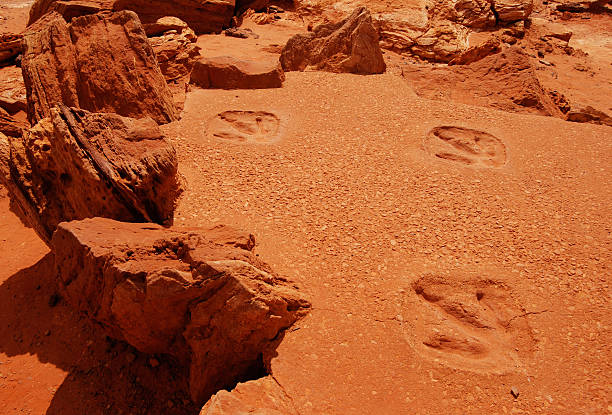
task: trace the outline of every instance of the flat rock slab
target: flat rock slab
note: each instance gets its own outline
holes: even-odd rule
[[[100,218],[61,224],[53,236],[52,248],[62,293],[67,302],[102,325],[112,337],[126,341],[143,352],[172,355],[189,367],[190,391],[194,401],[202,404],[219,389],[231,387],[249,375],[258,362],[269,360],[285,331],[311,307],[292,283],[277,275],[251,252],[255,242],[252,235],[222,226],[211,228],[166,228],[153,224],[124,223]]]
[[[191,73],[191,83],[204,88],[229,89],[248,89],[277,88],[281,87],[285,77],[284,72],[279,62],[274,60],[260,61],[242,60],[227,56],[219,56],[221,57],[203,58],[196,62]]]

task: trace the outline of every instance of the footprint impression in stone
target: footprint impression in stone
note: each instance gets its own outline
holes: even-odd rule
[[[258,111],[226,111],[219,114],[210,122],[208,130],[209,135],[218,139],[241,143],[271,143],[279,140],[280,126],[280,120],[276,115],[270,112]]]
[[[434,128],[424,140],[424,146],[426,151],[433,156],[437,158],[447,160],[469,166],[494,168],[503,166],[506,162],[506,147],[502,141],[496,137],[488,133],[481,131],[459,127],[445,126]]]
[[[526,317],[527,313],[514,299],[508,286],[500,282],[485,278],[471,277],[452,277],[427,274],[417,279],[413,284],[413,291],[410,301],[410,312],[415,318],[408,335],[417,352],[434,360],[449,366],[469,370],[491,372],[503,372],[521,367],[523,359],[529,357],[535,349],[535,339]]]

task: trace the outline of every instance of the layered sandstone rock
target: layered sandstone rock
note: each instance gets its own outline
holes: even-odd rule
[[[62,106],[51,109],[49,118],[45,118],[19,138],[9,140],[10,156],[0,161],[6,173],[0,177],[10,192],[13,200],[20,208],[22,218],[34,228],[44,241],[49,242],[54,231],[60,222],[99,216],[127,221],[152,222],[171,224],[176,200],[180,192],[177,174],[178,163],[174,149],[161,133],[157,124],[150,117],[138,120],[112,114],[92,113],[82,110]]]
[[[57,103],[97,112],[113,112],[125,116],[139,118],[149,116],[161,123],[172,121],[179,117],[153,51],[137,16],[131,12],[125,12],[89,15],[77,18],[68,25],[57,13],[52,13],[32,26],[24,36],[24,50],[22,69],[28,97],[28,116],[32,124],[50,115],[51,109]]]
[[[490,0],[436,0],[433,6],[430,10],[430,14],[433,20],[446,20],[460,24],[472,28],[484,28],[494,26],[496,22],[495,14],[492,7]]]
[[[161,71],[167,82],[175,81],[189,76],[194,64],[200,56],[200,48],[196,45],[197,37],[193,31],[188,27],[186,23],[177,18],[165,17],[153,24],[145,27],[149,40],[154,51]]]
[[[206,404],[201,410],[200,415],[224,415],[247,414],[293,415],[298,414],[290,399],[276,381],[271,377],[265,377],[260,379],[238,384],[231,392],[224,390],[217,392]]]
[[[415,55],[426,60],[436,62],[448,62],[459,55],[468,48],[468,30],[463,26],[449,22],[442,22],[433,26],[422,35],[415,39],[415,43],[411,46],[410,51]]]
[[[278,61],[265,60],[261,61],[241,60],[236,58],[225,56],[220,57],[202,58],[196,62],[191,73],[191,83],[204,88],[233,89],[246,89],[279,88],[285,79],[285,74]]]
[[[524,20],[532,13],[534,5],[533,0],[493,0],[492,5],[498,20],[504,22],[510,22]]]
[[[291,283],[275,274],[251,252],[254,245],[253,236],[221,226],[210,229],[176,228],[166,229],[154,224],[123,223],[100,218],[60,224],[53,236],[52,247],[62,294],[68,303],[100,323],[112,337],[126,341],[143,352],[172,355],[190,367],[190,391],[194,401],[203,403],[217,390],[231,386],[251,373],[254,367],[269,359],[284,331],[306,312],[309,305]]]
[[[54,11],[59,13],[68,21],[73,18],[102,11],[117,11],[128,10],[136,12],[143,23],[152,23],[165,16],[175,16],[185,21],[198,33],[220,32],[224,27],[228,27],[234,13],[235,1],[231,0],[93,0],[89,1],[75,0],[36,0],[31,8],[28,25],[33,24],[46,14]]]
[[[289,40],[283,49],[280,60],[284,71],[302,71],[309,67],[319,70],[334,72],[347,72],[361,74],[372,74],[383,73],[386,69],[379,43],[378,34],[372,23],[370,12],[364,7],[358,7],[347,19],[335,24],[326,24],[316,27],[312,32],[296,35]]]
[[[492,37],[484,42],[475,46],[469,48],[454,58],[449,63],[449,65],[464,65],[479,61],[490,55],[500,52],[502,48],[502,44],[500,39],[496,37]]]
[[[64,17],[68,21],[73,18],[88,14],[96,13],[103,10],[111,11],[114,0],[35,0],[30,9],[28,22],[28,26],[33,24],[47,14],[52,12],[56,12]]]

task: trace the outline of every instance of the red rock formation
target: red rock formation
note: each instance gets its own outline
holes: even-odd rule
[[[92,113],[62,106],[51,109],[51,117],[42,120],[20,138],[14,138],[4,145],[10,147],[10,156],[0,161],[9,174],[0,175],[0,179],[10,191],[12,199],[20,208],[22,218],[34,228],[44,241],[49,242],[52,234],[60,222],[99,216],[129,221],[172,223],[175,202],[180,192],[177,174],[178,165],[174,149],[163,136],[155,122],[149,118],[137,120],[110,114]]]
[[[291,400],[273,378],[269,377],[259,379],[239,384],[230,392],[223,390],[217,392],[206,404],[201,410],[200,415],[229,415],[254,413],[269,414],[298,415],[298,413],[292,404]]]
[[[175,120],[178,116],[170,94],[142,26],[134,13],[126,11],[117,13],[88,15],[74,19],[69,26],[57,13],[52,13],[32,26],[24,36],[24,53],[22,67],[28,98],[28,115],[32,124],[50,115],[51,108],[57,103],[98,112],[114,112],[124,116],[139,118],[149,116],[161,123]]]
[[[498,20],[502,22],[510,22],[524,20],[529,17],[533,10],[534,4],[533,0],[492,0],[492,7]]]
[[[347,72],[361,74],[370,74],[383,73],[386,69],[379,43],[378,34],[372,23],[369,11],[364,7],[358,7],[347,19],[335,24],[326,24],[316,27],[312,32],[296,35],[289,40],[283,49],[280,60],[284,71],[304,70],[309,67],[332,72]]]
[[[449,63],[449,65],[463,65],[472,63],[480,60],[490,55],[500,52],[502,48],[502,45],[500,39],[496,37],[491,37],[486,41],[478,45],[469,48],[454,58]]]
[[[269,359],[284,331],[306,312],[309,304],[288,281],[276,275],[251,252],[255,242],[251,235],[220,226],[210,229],[166,229],[154,224],[123,223],[101,218],[60,224],[53,236],[52,247],[62,293],[67,302],[100,323],[112,337],[124,340],[143,352],[171,355],[190,366],[190,389],[193,400],[202,403],[220,388],[229,387],[245,377],[261,359]]]
[[[88,14],[95,13],[102,10],[111,10],[114,0],[98,0],[86,1],[80,0],[35,0],[30,10],[28,23],[26,25],[30,26],[47,14],[51,12],[57,12],[68,20],[72,18]]]
[[[436,68],[412,66],[403,69],[403,75],[415,89],[418,95],[428,98],[450,100],[467,104],[485,106],[513,112],[526,112],[559,117],[564,116],[542,86],[528,56],[519,47],[512,47],[500,53],[488,56],[476,62],[470,64]]]
[[[248,61],[226,56],[221,57],[203,58],[196,62],[193,68],[190,82],[203,88],[239,89],[280,88],[285,79],[285,75],[278,61]]]
[[[54,11],[58,12],[68,20],[75,17],[95,13],[102,10],[111,11],[117,11],[128,10],[136,12],[143,23],[152,23],[165,16],[175,16],[185,21],[198,33],[220,32],[224,27],[228,27],[234,12],[235,0],[103,0],[84,1],[80,0],[36,0],[31,9],[28,25],[32,24],[48,13]]]
[[[196,60],[200,57],[200,48],[196,45],[197,37],[193,31],[186,24],[179,19],[170,17],[165,17],[150,25],[144,26],[146,31],[163,75],[168,82],[188,77]]]
[[[10,114],[1,107],[0,108],[0,132],[1,132],[8,136],[16,137],[20,137],[22,134],[24,129],[28,127],[24,122],[21,122],[12,117]]]

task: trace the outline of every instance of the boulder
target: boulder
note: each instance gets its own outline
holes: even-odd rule
[[[419,96],[429,99],[448,100],[466,104],[484,106],[512,112],[528,113],[565,118],[542,85],[528,55],[519,47],[514,46],[470,64],[432,68],[430,65],[406,65],[403,69],[403,77],[408,80]]]
[[[0,177],[10,191],[12,200],[20,207],[22,219],[36,230],[42,239],[48,243],[55,229],[60,222],[99,216],[126,221],[155,222],[168,225],[172,223],[175,203],[180,193],[177,156],[172,146],[164,137],[155,121],[150,118],[138,119],[125,118],[115,114],[92,113],[78,109],[59,106],[51,109],[49,118],[45,118],[19,138],[9,139],[10,157],[0,161],[0,165],[7,166],[11,174]]]
[[[372,23],[370,12],[364,7],[359,7],[346,19],[334,24],[325,24],[318,26],[311,32],[304,34],[298,34],[292,37],[283,48],[280,60],[284,71],[302,71],[309,67],[319,70],[334,72],[345,72],[361,74],[375,74],[384,72],[386,68],[380,47],[378,34]]]
[[[449,63],[449,65],[463,65],[472,63],[480,60],[490,55],[500,52],[502,48],[501,41],[499,38],[493,36],[484,42],[478,45],[469,48],[454,58]]]
[[[285,74],[278,61],[272,60],[260,60],[256,61],[244,60],[226,56],[221,57],[203,58],[196,62],[191,73],[191,83],[204,88],[233,89],[246,89],[277,88],[281,87],[285,78]]]
[[[188,30],[189,28],[188,24],[180,19],[176,17],[172,16],[165,16],[152,23],[144,24],[143,27],[147,36],[159,36],[171,30],[174,30],[180,33],[184,30]]]
[[[465,26],[473,28],[484,28],[494,26],[496,21],[494,13],[491,6],[491,0],[454,0],[451,2],[455,15],[452,20]]]
[[[4,33],[0,33],[0,67],[8,64],[12,64],[15,58],[21,53],[21,49],[22,35],[16,34]]]
[[[583,107],[585,108],[572,109],[568,112],[566,118],[568,121],[584,123],[590,123],[611,126],[612,128],[612,119],[609,115],[602,111],[596,109],[590,106]]]
[[[534,5],[533,0],[493,0],[492,6],[498,20],[505,23],[527,19],[533,11]]]
[[[128,10],[136,12],[143,23],[150,24],[166,16],[174,16],[188,23],[198,34],[205,33],[220,32],[223,28],[228,27],[234,12],[235,0],[93,0],[89,1],[77,0],[36,0],[32,6],[29,17],[28,26],[33,24],[47,14],[54,11],[59,13],[68,21],[73,18],[102,11],[117,11]]]
[[[465,51],[468,47],[468,31],[464,26],[450,22],[440,22],[415,39],[415,44],[411,46],[410,51],[412,54],[429,61],[447,63]]]
[[[24,129],[28,127],[25,122],[21,122],[12,117],[7,111],[0,107],[0,132],[1,132],[8,136],[16,137],[20,137],[23,133]]]
[[[263,378],[239,384],[231,391],[222,390],[213,395],[202,409],[199,415],[225,415],[248,414],[291,415],[298,415],[297,411],[291,402],[291,400],[280,386],[272,377],[268,376]]]
[[[123,116],[139,118],[150,116],[160,124],[178,119],[178,115],[171,96],[154,54],[136,14],[125,11],[114,13],[102,13],[75,18],[69,25],[57,13],[53,13],[40,20],[24,34],[24,50],[22,69],[28,97],[28,116],[32,125],[50,115],[51,108],[58,103],[95,112],[114,112]]]
[[[150,35],[149,40],[155,54],[162,73],[167,82],[175,81],[189,76],[194,64],[200,56],[200,48],[196,45],[197,37],[193,31],[183,22],[175,18],[162,18],[155,25],[148,28],[149,33],[157,33],[154,35]],[[169,28],[161,32],[158,31],[165,27]]]
[[[128,342],[142,352],[170,355],[189,368],[189,387],[194,402],[203,404],[214,393],[223,388],[228,388],[262,370],[261,365],[270,359],[284,332],[305,314],[310,305],[290,282],[274,273],[251,252],[254,246],[254,236],[221,226],[210,229],[196,228],[166,228],[153,224],[122,223],[101,217],[59,224],[51,243],[62,296],[73,307],[101,324],[109,336]]]

